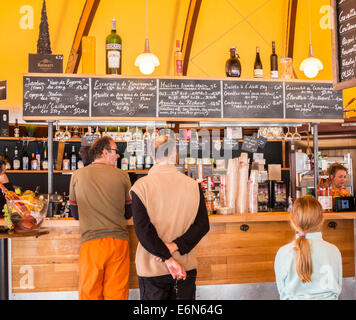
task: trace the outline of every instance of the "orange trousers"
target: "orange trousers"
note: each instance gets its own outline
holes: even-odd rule
[[[93,240],[86,241],[81,244],[79,259],[79,300],[127,300],[129,293],[129,267],[130,265],[128,241],[111,238],[102,238]]]

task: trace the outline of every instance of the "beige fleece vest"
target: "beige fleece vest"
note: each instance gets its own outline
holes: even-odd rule
[[[199,206],[200,198],[198,183],[194,180],[179,172],[174,165],[166,165],[154,165],[149,171],[148,175],[138,180],[131,189],[139,198],[145,206],[151,222],[157,231],[158,236],[165,242],[171,242],[185,233],[193,223],[196,217]],[[154,259],[152,254],[145,250],[139,242],[136,253],[136,268],[138,276],[150,277],[170,274],[164,262],[159,262]],[[187,271],[191,270],[197,267],[196,255],[194,249],[187,254],[181,255],[178,251],[173,254],[174,259],[181,263]]]

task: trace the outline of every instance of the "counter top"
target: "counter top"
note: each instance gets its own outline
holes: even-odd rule
[[[210,215],[209,218],[210,223],[234,223],[257,222],[264,222],[285,221],[289,221],[289,212],[261,212],[257,213],[234,214],[218,215]],[[41,227],[79,227],[79,221],[75,220],[72,218],[64,218],[58,219],[50,218],[46,218]],[[324,213],[324,220],[333,220],[356,219],[356,210],[351,212],[336,212]],[[6,225],[5,219],[0,218],[0,225]],[[127,221],[127,225],[133,225],[133,220],[132,218]]]

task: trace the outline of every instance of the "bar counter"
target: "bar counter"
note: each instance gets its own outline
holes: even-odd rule
[[[210,223],[210,231],[197,246],[198,266],[198,272],[197,285],[205,285],[275,282],[274,269],[274,260],[277,250],[294,239],[294,233],[289,224],[289,212],[270,212],[268,213],[259,213],[224,215],[213,215],[209,217]],[[50,233],[40,237],[12,238],[10,248],[11,253],[10,280],[11,293],[67,291],[78,291],[78,259],[80,244],[79,220],[67,219],[46,219],[41,228],[48,229]],[[323,238],[337,246],[341,252],[343,261],[343,277],[355,277],[354,230],[354,220],[356,216],[356,212],[334,213],[324,213]],[[130,288],[139,288],[135,269],[135,253],[137,245],[137,240],[131,219],[128,223],[130,242],[130,257],[131,261]],[[0,224],[5,225],[4,220],[0,218]]]

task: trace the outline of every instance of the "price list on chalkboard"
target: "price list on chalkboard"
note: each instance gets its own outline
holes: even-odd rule
[[[283,118],[284,113],[283,110],[283,83],[277,82],[271,82],[271,83],[256,81],[246,82],[248,81],[241,81],[237,82],[233,81],[223,81],[223,94],[224,118]]]
[[[158,117],[189,118],[221,118],[221,98],[220,81],[193,80],[161,79],[159,81],[159,90]]]
[[[289,82],[291,83],[285,83],[285,98],[286,118],[309,119],[343,119],[342,92],[333,90],[332,84],[326,83],[295,83]]]
[[[354,79],[356,76],[356,5],[355,1],[349,0],[338,0],[337,3],[337,11],[336,15],[337,19],[337,23],[339,60],[339,75],[340,81],[344,81]]]
[[[135,117],[156,117],[157,83],[156,79],[118,79],[96,78],[92,78],[91,83],[92,107],[92,116]]]
[[[23,78],[23,116],[52,116],[89,117],[89,78],[65,77],[33,77],[27,76]]]

